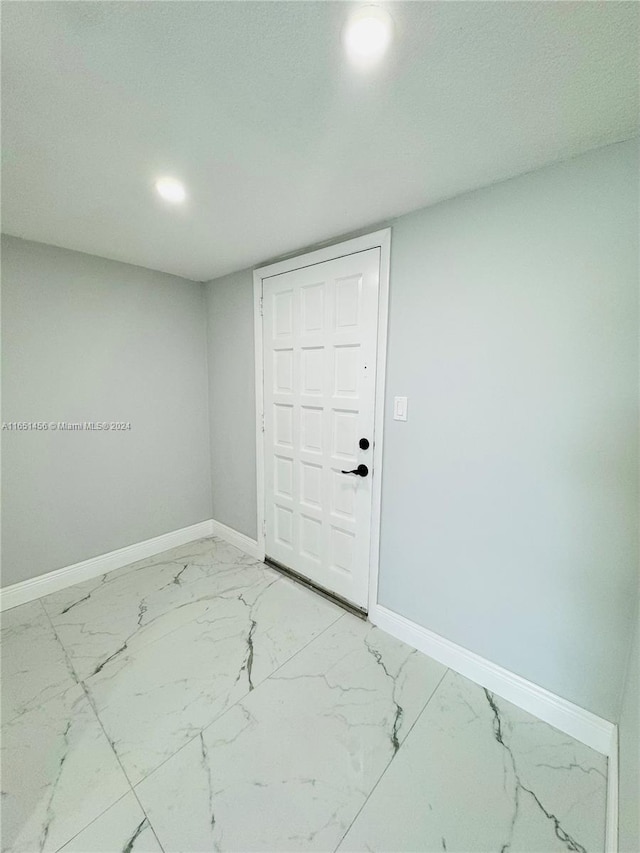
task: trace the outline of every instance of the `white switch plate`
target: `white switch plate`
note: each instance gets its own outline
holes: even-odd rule
[[[403,421],[407,421],[407,397],[394,397],[394,420]]]

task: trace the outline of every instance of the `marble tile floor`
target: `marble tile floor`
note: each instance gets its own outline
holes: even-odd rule
[[[194,853],[198,851],[423,851],[529,853],[603,851],[607,759],[214,537],[184,546],[5,612],[2,621],[2,851],[85,853]]]

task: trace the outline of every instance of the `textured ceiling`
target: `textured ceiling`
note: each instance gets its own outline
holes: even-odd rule
[[[340,32],[352,4],[337,2],[2,2],[3,230],[15,235],[204,280],[344,233],[638,133],[638,3],[630,2],[400,2],[386,4],[397,26],[390,55],[374,73],[355,73],[341,51]],[[159,203],[151,186],[160,173],[181,177],[188,186],[189,202],[179,210]]]

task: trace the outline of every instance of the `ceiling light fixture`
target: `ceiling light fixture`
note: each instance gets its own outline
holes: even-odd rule
[[[165,200],[171,203],[182,203],[186,197],[186,191],[184,185],[179,181],[170,177],[164,177],[156,180],[155,187],[159,195]]]
[[[391,17],[382,7],[370,5],[360,8],[349,17],[343,35],[343,42],[347,53],[354,65],[363,68],[369,67],[377,63],[386,52],[391,41],[393,30],[393,22]]]

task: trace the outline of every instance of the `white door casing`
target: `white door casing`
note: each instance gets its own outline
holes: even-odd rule
[[[389,230],[257,270],[254,274],[256,305],[256,364],[259,542],[268,556],[365,610],[375,602],[378,554],[382,421],[388,290]],[[362,464],[370,469],[367,477],[341,473]],[[369,440],[369,448],[359,448],[360,438]]]

